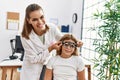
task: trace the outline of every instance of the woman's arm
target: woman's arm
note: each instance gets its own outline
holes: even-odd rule
[[[85,80],[85,70],[82,71],[78,72],[77,71],[78,80]]]
[[[45,80],[52,80],[52,75],[53,77],[52,71],[53,73],[52,69],[50,69],[46,68],[44,79]]]
[[[44,49],[43,51],[42,47],[43,49],[43,46],[39,46],[39,47],[38,49],[38,45],[33,45],[33,42],[31,40],[27,40],[24,38],[22,38],[22,42],[25,52],[25,56],[27,57],[24,57],[28,59],[26,60],[28,60],[32,63],[41,63],[45,62],[47,57],[50,56],[50,52],[54,49],[55,49],[59,48],[60,44],[59,46],[60,42],[57,42],[48,47],[48,49]],[[34,41],[34,43],[35,43],[35,42]]]

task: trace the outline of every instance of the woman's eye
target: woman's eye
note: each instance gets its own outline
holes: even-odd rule
[[[40,19],[43,19],[44,17],[45,16],[41,16]]]
[[[39,19],[34,18],[36,19],[32,19],[32,21],[37,21]]]

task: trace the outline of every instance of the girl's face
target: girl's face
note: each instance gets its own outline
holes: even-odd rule
[[[75,42],[72,40],[64,40],[62,44],[62,50],[61,57],[68,58],[72,55],[76,47]]]
[[[31,19],[27,19],[29,24],[31,24],[32,25],[34,30],[36,34],[40,35],[43,30],[44,32],[45,28],[45,24],[46,22],[45,21],[44,14],[42,10],[36,10],[34,11],[29,14],[30,18]]]

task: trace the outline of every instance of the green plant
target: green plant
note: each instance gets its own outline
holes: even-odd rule
[[[120,0],[109,0],[111,1],[106,1],[105,5],[104,6],[105,10],[101,12],[98,11],[98,12],[94,14],[94,17],[98,20],[100,20],[101,24],[101,25],[97,27],[99,38],[100,39],[95,39],[93,45],[95,45],[96,46],[95,51],[97,51],[99,54],[99,58],[96,58],[94,59],[95,63],[94,67],[98,72],[97,76],[99,79],[100,80],[120,80]]]

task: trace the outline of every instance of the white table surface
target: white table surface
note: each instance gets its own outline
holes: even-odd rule
[[[0,61],[0,66],[21,66],[23,62],[18,59],[13,59],[15,60],[3,60],[1,63]]]

